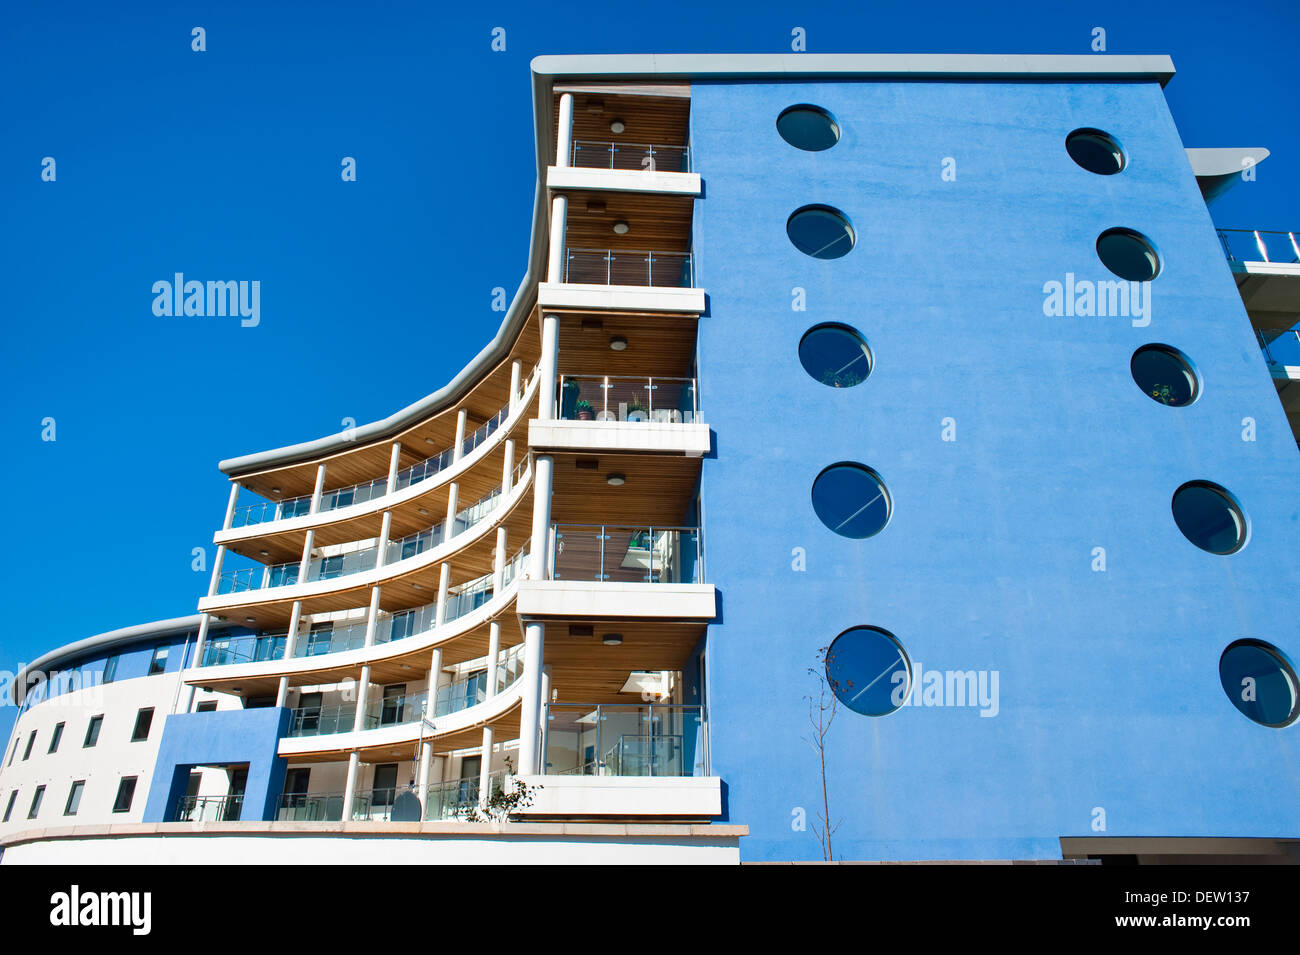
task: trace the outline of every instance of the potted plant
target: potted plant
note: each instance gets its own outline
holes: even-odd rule
[[[639,398],[633,396],[627,404],[626,417],[626,421],[643,421],[648,420],[649,415],[646,406],[640,402]]]
[[[576,402],[575,411],[577,420],[586,421],[593,420],[594,414],[592,406],[587,400],[583,399]]]
[[[820,379],[822,384],[838,388],[852,387],[862,382],[863,376],[855,371],[843,371],[837,372],[829,369]]]

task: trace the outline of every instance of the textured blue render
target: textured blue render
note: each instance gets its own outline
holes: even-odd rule
[[[185,794],[190,770],[197,766],[248,764],[248,774],[240,819],[244,820],[274,820],[286,773],[286,761],[277,755],[278,741],[287,733],[292,711],[287,708],[264,708],[211,711],[169,715],[166,720],[143,818],[144,822],[175,821],[177,801]]]
[[[729,787],[729,819],[751,827],[741,851],[747,860],[821,858],[810,824],[823,801],[805,694],[816,694],[817,651],[855,624],[885,627],[925,669],[998,671],[1001,709],[911,706],[874,720],[839,707],[827,739],[827,782],[837,859],[1060,858],[1060,836],[1300,836],[1300,727],[1267,730],[1238,714],[1218,684],[1217,658],[1231,640],[1256,636],[1297,657],[1300,458],[1159,86],[1140,83],[865,82],[812,84],[692,84],[693,163],[706,185],[692,225],[698,279],[710,303],[699,329],[700,409],[717,435],[717,455],[703,466],[702,497],[709,575],[728,611],[706,641],[712,765]],[[1122,318],[1044,316],[1045,282],[1113,279],[1094,253],[1098,234],[1119,225],[1150,235],[1163,257],[1148,328]],[[844,540],[819,523],[810,504],[810,485],[822,467],[847,459],[878,469],[894,499],[891,523],[869,540]],[[1239,497],[1250,519],[1250,543],[1225,558],[1196,549],[1173,524],[1170,502],[1174,489],[1192,478],[1218,481]],[[821,321],[842,321],[862,331],[875,354],[875,371],[861,386],[836,390],[809,379],[796,358],[800,335]],[[1131,352],[1150,341],[1176,345],[1197,364],[1205,391],[1192,407],[1167,408],[1141,394],[1128,372]],[[858,245],[840,260],[820,261],[797,252],[784,233],[789,214],[806,203],[832,204],[851,217]],[[803,153],[780,140],[773,121],[784,107],[807,101],[834,112],[843,138],[827,152]],[[1080,169],[1063,148],[1067,133],[1082,125],[1107,129],[1127,147],[1129,168],[1108,178]],[[792,288],[806,288],[807,311],[792,310]],[[944,157],[956,159],[956,181],[940,179]],[[1243,418],[1254,418],[1258,440],[1243,441]],[[955,419],[956,441],[941,441],[944,418]],[[1105,548],[1106,570],[1092,570],[1095,547]],[[806,550],[806,573],[794,570],[794,548]]]

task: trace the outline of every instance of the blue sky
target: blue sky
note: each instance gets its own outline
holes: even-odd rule
[[[786,52],[793,27],[804,27],[811,52],[1089,53],[1093,27],[1106,29],[1108,53],[1168,53],[1179,71],[1166,93],[1186,145],[1267,146],[1272,152],[1254,183],[1240,185],[1211,208],[1220,227],[1300,229],[1300,138],[1294,118],[1294,58],[1300,7],[1293,2],[1214,3],[800,3],[546,5],[496,2],[451,8],[427,3],[15,3],[5,4],[0,35],[0,258],[5,268],[2,428],[9,497],[0,561],[5,627],[0,633],[0,669],[11,670],[47,649],[116,627],[193,612],[208,576],[191,570],[191,549],[207,546],[224,510],[228,484],[215,465],[222,458],[303,441],[385,415],[443,385],[490,338],[502,316],[490,308],[493,287],[515,291],[524,269],[534,185],[528,62],[539,53]],[[245,329],[233,318],[156,318],[150,286],[178,271],[197,279],[257,279],[262,285],[261,324]],[[357,158],[357,182],[339,179],[344,156]],[[194,26],[206,28],[207,52],[190,50]],[[41,161],[55,158],[57,181],[41,182]],[[506,29],[505,53],[490,48],[494,27]],[[56,441],[41,440],[44,418],[56,419]],[[0,712],[0,732],[12,724],[13,709]]]

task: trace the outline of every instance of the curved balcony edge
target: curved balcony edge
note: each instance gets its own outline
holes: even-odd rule
[[[449,560],[452,556],[479,541],[509,516],[532,487],[533,468],[530,464],[521,477],[502,498],[502,502],[485,517],[461,533],[420,554],[377,567],[338,577],[203,597],[198,606],[200,613],[216,613],[226,610],[335,595],[356,589],[365,589]]]
[[[518,406],[485,442],[463,456],[449,467],[430,478],[361,502],[330,510],[218,530],[213,537],[213,544],[226,545],[236,542],[255,540],[263,536],[309,530],[377,514],[414,500],[439,489],[459,478],[513,435],[518,442],[517,429],[529,420],[529,412],[541,381],[535,367]]]
[[[495,696],[485,701],[433,720],[433,730],[428,732],[420,720],[380,728],[318,736],[282,737],[277,746],[277,755],[281,757],[297,757],[379,747],[399,746],[417,743],[422,739],[434,741],[488,725],[509,715],[522,701],[523,673]]]

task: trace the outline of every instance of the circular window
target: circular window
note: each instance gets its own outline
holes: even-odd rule
[[[866,379],[872,369],[872,358],[866,342],[858,332],[848,326],[836,323],[827,323],[812,327],[800,340],[798,351],[801,365],[812,378],[830,387],[845,388],[857,385]]]
[[[796,210],[787,220],[787,233],[792,243],[802,252],[810,256],[823,259],[838,258],[848,253],[855,245],[855,235],[852,227],[845,216],[836,210],[823,205],[809,205]]]
[[[858,626],[841,633],[827,650],[825,660],[826,678],[837,699],[851,710],[866,716],[882,716],[894,712],[905,703],[911,688],[912,672],[909,659],[898,640],[890,633],[875,627]]]
[[[1114,228],[1101,233],[1096,243],[1097,253],[1103,264],[1116,275],[1129,281],[1144,282],[1152,280],[1159,274],[1161,267],[1160,259],[1152,243],[1146,237],[1135,231],[1122,228]]]
[[[1247,534],[1247,522],[1243,511],[1231,494],[1219,485],[1204,481],[1194,481],[1183,485],[1175,492],[1172,502],[1173,517],[1181,532],[1195,545],[1214,554],[1227,555],[1238,551],[1245,545]]]
[[[1230,701],[1244,715],[1256,723],[1275,728],[1287,726],[1300,717],[1300,696],[1297,692],[1298,679],[1295,670],[1282,652],[1269,644],[1255,640],[1239,640],[1228,646],[1220,657],[1219,666],[1221,684]]]
[[[787,143],[805,151],[822,151],[836,144],[841,136],[839,126],[828,111],[812,105],[800,104],[788,108],[779,115],[776,122],[778,132]]]
[[[1147,345],[1137,350],[1131,358],[1131,373],[1134,380],[1146,395],[1162,404],[1172,406],[1185,406],[1195,401],[1199,393],[1199,380],[1189,361],[1180,351],[1164,345]]]
[[[1101,175],[1113,175],[1125,169],[1127,160],[1123,149],[1113,137],[1101,130],[1089,128],[1079,128],[1068,134],[1066,141],[1067,152],[1078,165],[1086,170]]]
[[[812,503],[817,516],[829,529],[842,536],[854,539],[865,539],[878,533],[888,522],[891,511],[891,502],[882,481],[875,471],[860,464],[845,462],[826,467],[815,479],[812,489]]]

